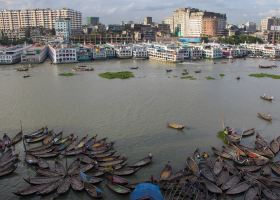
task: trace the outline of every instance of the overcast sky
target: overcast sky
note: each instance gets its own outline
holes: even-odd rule
[[[78,10],[83,13],[83,18],[90,16],[99,16],[104,24],[115,23],[121,23],[121,21],[133,20],[134,22],[141,22],[144,16],[152,16],[156,22],[160,22],[166,17],[172,14],[172,11],[180,7],[193,7],[205,10],[217,12],[226,13],[228,17],[228,22],[237,24],[246,22],[247,21],[254,21],[259,23],[260,19],[269,16],[280,16],[280,0],[174,0],[117,0],[0,0],[0,9],[14,9],[37,8],[61,8],[66,7]]]

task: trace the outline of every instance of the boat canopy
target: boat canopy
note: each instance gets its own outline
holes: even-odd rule
[[[130,200],[140,200],[144,199],[155,200],[164,200],[164,199],[161,193],[160,188],[156,185],[149,183],[140,183],[142,184],[138,184],[135,189],[132,193],[130,197]]]

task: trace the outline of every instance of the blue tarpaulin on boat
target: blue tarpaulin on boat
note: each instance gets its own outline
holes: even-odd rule
[[[164,200],[164,199],[161,193],[160,188],[156,185],[149,183],[140,183],[142,184],[138,184],[135,189],[132,193],[130,197],[130,200],[139,200],[143,199],[158,200]]]

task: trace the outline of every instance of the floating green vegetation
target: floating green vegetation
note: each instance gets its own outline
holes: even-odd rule
[[[76,74],[69,72],[65,72],[67,73],[60,73],[59,75],[61,76],[70,77],[75,75]]]
[[[223,77],[226,75],[222,73],[220,74],[218,75],[223,78]]]
[[[190,75],[189,76],[185,76],[181,77],[181,79],[194,80],[196,80],[196,78]]]
[[[249,76],[257,78],[269,78],[276,79],[280,79],[280,75],[269,74],[265,73],[260,73],[256,74],[250,74]]]
[[[223,143],[228,144],[228,141],[226,137],[227,133],[226,135],[225,131],[220,131],[217,133],[217,137],[223,141]]]
[[[215,80],[215,78],[210,76],[204,77],[208,80]]]
[[[134,74],[132,72],[128,71],[123,71],[119,72],[108,72],[99,74],[100,77],[108,79],[128,79],[134,77]]]

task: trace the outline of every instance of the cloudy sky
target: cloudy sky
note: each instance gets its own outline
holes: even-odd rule
[[[144,16],[152,16],[155,21],[159,22],[167,16],[171,15],[173,10],[180,7],[193,7],[205,10],[219,12],[227,14],[229,23],[244,23],[247,21],[252,21],[259,22],[261,18],[274,15],[276,16],[280,16],[280,0],[174,0],[118,0],[0,0],[0,9],[13,9],[36,8],[44,8],[48,7],[53,8],[58,8],[67,7],[82,11],[84,19],[87,16],[99,16],[104,24],[113,23],[119,23],[122,21],[132,20],[138,22],[142,21]]]

